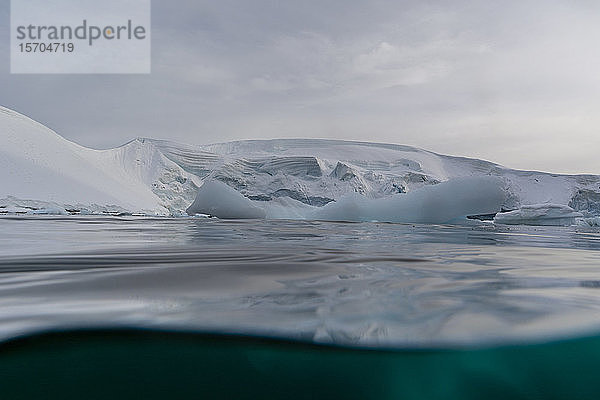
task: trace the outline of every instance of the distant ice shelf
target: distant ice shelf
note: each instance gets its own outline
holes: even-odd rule
[[[496,223],[576,223],[593,220],[600,215],[600,175],[562,175],[540,172],[514,170],[482,160],[441,155],[414,147],[390,144],[312,139],[251,140],[199,146],[185,145],[167,141],[139,138],[117,148],[106,150],[92,150],[66,140],[50,129],[14,111],[0,107],[0,214],[112,214],[179,216],[200,213],[225,218],[274,218],[439,223],[474,214],[494,215],[501,210],[513,210],[495,217]],[[567,216],[554,218],[565,211]]]

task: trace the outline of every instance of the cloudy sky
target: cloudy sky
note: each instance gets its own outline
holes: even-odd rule
[[[78,143],[95,148],[114,147],[136,137],[154,137],[196,144],[255,138],[308,137],[377,141],[413,145],[441,153],[482,158],[516,168],[576,173],[600,173],[600,2],[593,0],[483,1],[293,0],[154,0],[152,4],[152,74],[144,75],[11,75],[9,57],[9,0],[0,0],[0,104],[28,115]]]

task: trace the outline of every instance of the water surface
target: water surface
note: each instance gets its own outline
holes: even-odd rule
[[[478,346],[483,345],[537,341],[600,333],[600,231],[595,229],[544,227],[502,227],[480,222],[458,226],[300,221],[229,220],[181,218],[7,216],[0,218],[0,340],[54,329],[119,327],[152,328],[202,332],[253,334],[312,342],[384,348]]]

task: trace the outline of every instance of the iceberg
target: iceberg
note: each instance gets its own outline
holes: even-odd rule
[[[534,204],[522,206],[520,209],[498,214],[494,217],[494,222],[499,224],[516,225],[558,226],[567,226],[574,225],[577,219],[584,216],[568,206],[557,204]]]
[[[193,203],[186,211],[188,215],[204,214],[224,219],[261,219],[266,217],[266,212],[262,209],[254,205],[252,201],[245,197],[234,189],[218,181],[206,181],[200,188]]]
[[[345,221],[362,221],[428,223],[436,224],[451,222],[459,218],[474,214],[494,213],[500,210],[507,194],[502,190],[503,183],[501,179],[493,177],[473,177],[453,179],[433,186],[427,186],[406,194],[398,194],[378,199],[368,199],[358,195],[353,195],[342,198],[339,202],[329,204],[317,211],[311,216],[315,219]]]
[[[493,177],[457,178],[434,186],[424,187],[408,194],[398,194],[376,199],[370,199],[358,194],[353,194],[342,197],[339,201],[332,202],[323,207],[307,206],[299,202],[283,204],[279,201],[252,201],[225,184],[217,181],[208,181],[199,189],[197,197],[187,211],[189,215],[206,214],[220,218],[270,218],[315,219],[319,220],[363,222],[367,221],[427,223],[447,223],[470,214],[498,212],[505,199],[505,193],[502,189],[503,180]],[[293,211],[283,212],[282,207]]]

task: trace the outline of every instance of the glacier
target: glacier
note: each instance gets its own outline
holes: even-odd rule
[[[45,126],[17,112],[0,107],[0,214],[121,214],[175,216],[206,214],[222,218],[273,218],[432,223],[450,222],[465,216],[481,215],[497,223],[506,223],[508,215],[499,211],[513,211],[512,223],[537,223],[558,209],[549,205],[571,208],[575,214],[559,222],[569,224],[583,220],[593,222],[600,214],[600,175],[564,175],[533,171],[520,171],[482,160],[442,155],[414,147],[391,144],[319,139],[250,140],[206,145],[186,145],[163,140],[137,138],[115,149],[99,150],[87,148],[67,140]],[[532,205],[541,213],[534,221],[515,217],[515,210],[525,214]]]

